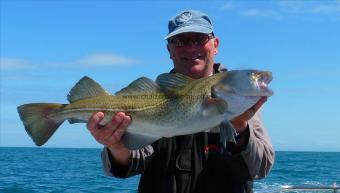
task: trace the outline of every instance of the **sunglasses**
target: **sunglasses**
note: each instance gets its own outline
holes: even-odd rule
[[[176,47],[181,47],[191,45],[203,46],[204,45],[210,40],[214,38],[214,35],[210,34],[206,35],[198,35],[191,38],[180,36],[172,38],[168,40],[168,43]]]

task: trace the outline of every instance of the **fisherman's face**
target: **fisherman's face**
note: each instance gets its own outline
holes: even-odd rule
[[[173,37],[169,39],[167,47],[170,54],[170,58],[172,59],[174,64],[174,68],[177,73],[180,73],[196,79],[208,76],[212,74],[213,72],[214,57],[218,52],[219,39],[210,35],[199,33],[183,33]]]

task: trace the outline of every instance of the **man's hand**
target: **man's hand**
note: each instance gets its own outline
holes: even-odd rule
[[[87,128],[96,140],[98,142],[109,148],[112,155],[117,162],[123,165],[127,165],[129,162],[130,152],[122,142],[122,137],[124,133],[128,127],[131,122],[131,117],[127,115],[123,112],[119,112],[114,116],[110,122],[103,126],[99,124],[103,119],[105,115],[101,112],[97,112],[92,115],[87,124]]]
[[[237,117],[231,120],[231,122],[235,129],[238,133],[241,133],[246,130],[248,122],[249,118],[250,120],[259,109],[267,100],[267,97],[265,96],[261,98],[260,99],[254,106],[243,113]]]

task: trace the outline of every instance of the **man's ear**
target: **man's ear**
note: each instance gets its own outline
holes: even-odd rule
[[[214,39],[214,46],[215,50],[214,48],[214,54],[217,55],[218,53],[219,43],[219,39],[220,38],[216,37]]]

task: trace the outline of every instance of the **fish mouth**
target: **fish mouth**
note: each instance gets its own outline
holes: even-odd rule
[[[264,90],[265,91],[273,93],[273,92],[270,88],[269,90],[268,84],[273,80],[273,76],[272,72],[266,72],[264,73],[263,74],[263,75],[260,80],[260,85],[259,83],[260,88]]]
[[[262,93],[263,91],[263,96],[272,96],[274,93],[272,90],[267,87],[263,88],[261,88]]]
[[[269,88],[269,84],[273,79],[272,72],[268,71],[251,70],[249,76],[250,74],[250,81],[252,85],[253,88],[249,90],[244,92],[242,89],[235,88],[234,91],[236,93],[243,96],[271,96],[273,95],[273,91]]]
[[[261,77],[257,80],[257,84],[260,90],[270,96],[271,94],[272,96],[273,92],[271,89],[269,89],[268,85],[273,79],[272,73],[268,71],[264,71],[266,72],[258,72],[260,76],[258,77]]]
[[[254,72],[253,72],[251,77],[253,80],[256,86],[257,87],[263,92],[267,94],[273,95],[273,91],[272,90],[268,88],[268,84],[273,80],[273,76],[271,72],[267,71],[256,71]]]
[[[273,79],[272,72],[265,72],[264,74],[263,72],[262,80],[265,84],[269,84]]]

